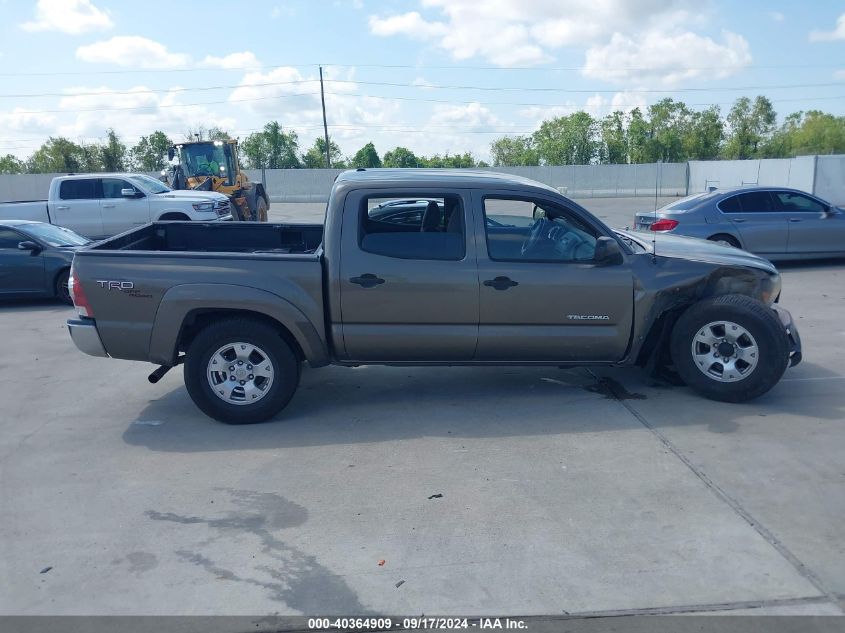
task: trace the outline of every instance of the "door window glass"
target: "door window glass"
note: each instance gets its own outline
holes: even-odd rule
[[[765,212],[770,212],[775,210],[772,198],[768,191],[752,191],[754,192],[743,193],[738,196],[742,208],[742,212],[746,213]]]
[[[826,205],[808,196],[793,192],[787,192],[774,192],[775,198],[779,204],[780,208],[784,211],[808,212],[821,213],[827,210]]]
[[[66,180],[61,182],[59,196],[63,200],[97,199],[100,197],[98,192],[97,179],[82,179]]]
[[[13,230],[6,228],[0,228],[0,249],[17,249],[18,244],[25,239],[25,238]]]
[[[724,213],[742,213],[742,208],[740,202],[739,196],[731,196],[719,202],[718,205],[719,209]]]
[[[515,261],[587,262],[593,260],[598,235],[595,230],[566,209],[541,201],[512,198],[487,197],[483,201],[488,254],[492,260]]]
[[[369,197],[364,199],[360,214],[360,246],[363,251],[394,258],[411,259],[456,260],[464,259],[465,251],[464,211],[459,195],[447,195],[423,198],[383,197]]]
[[[121,179],[109,178],[103,178],[102,180],[103,198],[111,199],[118,198],[123,198],[122,189],[134,189],[134,186],[126,181]]]

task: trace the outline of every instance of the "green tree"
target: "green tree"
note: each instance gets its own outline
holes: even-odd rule
[[[300,167],[298,136],[295,131],[286,132],[276,120],[264,125],[264,130],[249,135],[241,145],[241,149],[249,166],[256,169],[261,168],[279,169]]]
[[[629,115],[627,131],[628,163],[642,163],[651,162],[651,156],[652,152],[651,143],[651,138],[652,134],[650,125],[643,115],[639,108],[634,108]]]
[[[129,155],[132,168],[141,171],[153,172],[158,171],[166,167],[166,157],[168,149],[175,143],[164,133],[160,131],[155,131],[147,136],[142,136],[138,143],[131,149]]]
[[[27,171],[33,173],[64,173],[85,171],[84,166],[88,163],[83,147],[63,137],[50,137],[44,144],[33,153],[27,161]]]
[[[648,117],[651,129],[649,146],[650,162],[661,160],[665,162],[680,162],[686,159],[684,148],[684,139],[688,132],[688,126],[690,111],[684,103],[667,97],[648,107]]]
[[[326,168],[326,145],[323,137],[317,137],[313,145],[302,156],[302,163],[305,168]],[[331,168],[346,168],[346,163],[343,159],[341,149],[333,140],[329,139],[329,149]]]
[[[477,162],[470,152],[466,152],[462,154],[458,154],[450,155],[448,152],[442,156],[438,154],[429,157],[420,157],[419,161],[422,167],[433,168],[471,168],[477,166]]]
[[[702,111],[690,112],[687,128],[683,136],[683,143],[685,160],[716,160],[720,154],[724,133],[724,124],[720,116],[719,106],[712,106]]]
[[[770,101],[765,96],[757,96],[753,102],[747,96],[737,99],[727,116],[727,120],[729,131],[723,154],[725,158],[734,159],[745,159],[758,157],[761,150],[770,139],[774,130],[776,119],[776,114]]]
[[[800,122],[791,133],[790,155],[845,153],[845,117],[841,116],[837,117],[817,110],[805,112]]]
[[[394,149],[384,153],[383,166],[391,168],[415,168],[420,166],[420,160],[412,151],[404,147],[399,146]]]
[[[600,123],[600,139],[599,154],[600,162],[614,164],[622,164],[629,162],[628,151],[628,144],[626,122],[624,112],[616,111],[604,117]]]
[[[372,142],[369,142],[354,154],[350,166],[356,168],[378,168],[382,167],[382,161],[377,152]]]
[[[7,154],[4,156],[0,157],[0,174],[14,174],[23,173],[26,168],[25,163],[12,154]]]
[[[541,161],[548,165],[589,164],[598,156],[598,144],[596,132],[596,122],[590,114],[582,111],[542,122],[540,128],[531,136]]]
[[[523,136],[509,137],[505,136],[495,140],[491,144],[491,153],[494,166],[531,166],[539,164],[539,156],[534,146],[533,139],[529,136]]]
[[[100,157],[103,169],[109,172],[117,172],[124,171],[127,167],[127,149],[113,129],[107,130],[107,140],[105,144],[100,147]]]

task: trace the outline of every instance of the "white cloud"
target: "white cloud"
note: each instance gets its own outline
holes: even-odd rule
[[[483,2],[476,0],[422,0],[422,6],[440,14],[438,19],[428,19],[416,11],[385,17],[370,15],[369,25],[372,33],[381,36],[401,35],[433,42],[457,59],[480,57],[500,66],[531,65],[550,61],[552,49],[593,43],[614,33],[639,29],[645,26],[668,28],[697,22],[701,4],[688,0],[652,0],[636,3],[624,0],[490,0]]]
[[[769,18],[776,22],[782,22],[785,20],[785,16],[782,12],[776,11],[772,11],[768,13]]]
[[[830,31],[823,31],[815,30],[810,33],[809,37],[810,41],[822,41],[845,40],[845,12],[838,17],[835,28]]]
[[[660,32],[646,32],[635,38],[615,33],[607,44],[592,47],[587,49],[583,74],[588,77],[618,83],[629,82],[670,87],[691,79],[721,79],[729,76],[751,63],[752,59],[747,41],[739,35],[725,31],[722,35],[722,42],[690,32],[667,34]]]
[[[207,56],[200,62],[201,66],[229,69],[257,67],[261,65],[255,54],[250,51],[245,51],[228,54],[222,57]]]
[[[494,131],[502,126],[502,121],[491,110],[477,102],[463,105],[448,105],[438,104],[434,106],[429,122],[431,126],[448,127],[453,127],[456,134],[462,131],[480,132]]]
[[[845,69],[835,71],[833,75],[835,79],[845,80]]]
[[[394,15],[384,18],[373,15],[369,17],[369,26],[372,33],[379,36],[406,35],[415,39],[427,39],[446,35],[448,31],[447,25],[441,22],[431,22],[424,20],[418,12],[414,11],[403,14]]]
[[[71,34],[80,34],[91,31],[111,29],[113,23],[107,11],[99,9],[89,0],[38,0],[35,11],[35,20],[23,23],[19,26],[24,30],[33,32],[38,31],[56,31]]]
[[[38,133],[51,132],[56,120],[55,115],[47,113],[30,112],[20,107],[17,107],[8,112],[0,112],[0,130],[7,131]]]
[[[181,67],[188,65],[192,59],[187,54],[170,52],[164,44],[141,36],[116,36],[110,39],[79,47],[76,51],[76,56],[78,60],[95,63],[108,63],[126,67],[134,67],[150,69]]]

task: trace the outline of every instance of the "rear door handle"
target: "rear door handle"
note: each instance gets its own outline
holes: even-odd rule
[[[69,208],[69,206],[62,205],[55,208],[58,210],[68,210]]]
[[[741,218],[733,218],[733,222],[738,223],[742,223],[746,222],[746,220]]]
[[[795,223],[803,221],[800,219],[802,218],[791,218],[790,217],[789,222]]]
[[[482,283],[486,286],[491,287],[497,290],[506,290],[511,287],[517,286],[519,282],[516,282],[505,276],[499,276],[491,280],[487,280]]]
[[[380,278],[373,274],[368,273],[357,277],[353,277],[348,280],[352,283],[357,284],[365,288],[371,288],[384,283],[384,279]]]
[[[113,204],[106,204],[102,205],[102,208],[113,208],[116,206]]]

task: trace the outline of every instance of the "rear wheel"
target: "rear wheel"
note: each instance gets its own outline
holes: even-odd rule
[[[727,246],[731,246],[735,248],[741,248],[739,241],[734,237],[730,235],[724,234],[718,234],[712,236],[708,238],[709,241],[713,241],[720,244]]]
[[[773,311],[762,303],[744,295],[725,295],[703,301],[690,307],[678,320],[671,335],[671,353],[674,366],[686,384],[708,398],[729,402],[741,402],[755,398],[767,392],[780,380],[788,365],[789,343],[785,330]]]
[[[73,301],[70,294],[69,287],[69,270],[64,270],[56,277],[55,286],[55,296],[61,301],[69,305],[73,305]]]
[[[263,197],[258,196],[256,200],[256,217],[258,222],[268,222],[268,207],[267,203]]]
[[[298,385],[300,368],[295,353],[277,330],[267,324],[251,319],[228,319],[211,325],[200,332],[192,342],[188,350],[184,370],[184,379],[189,394],[196,405],[210,417],[229,424],[247,424],[265,421],[279,413],[290,401]]]

